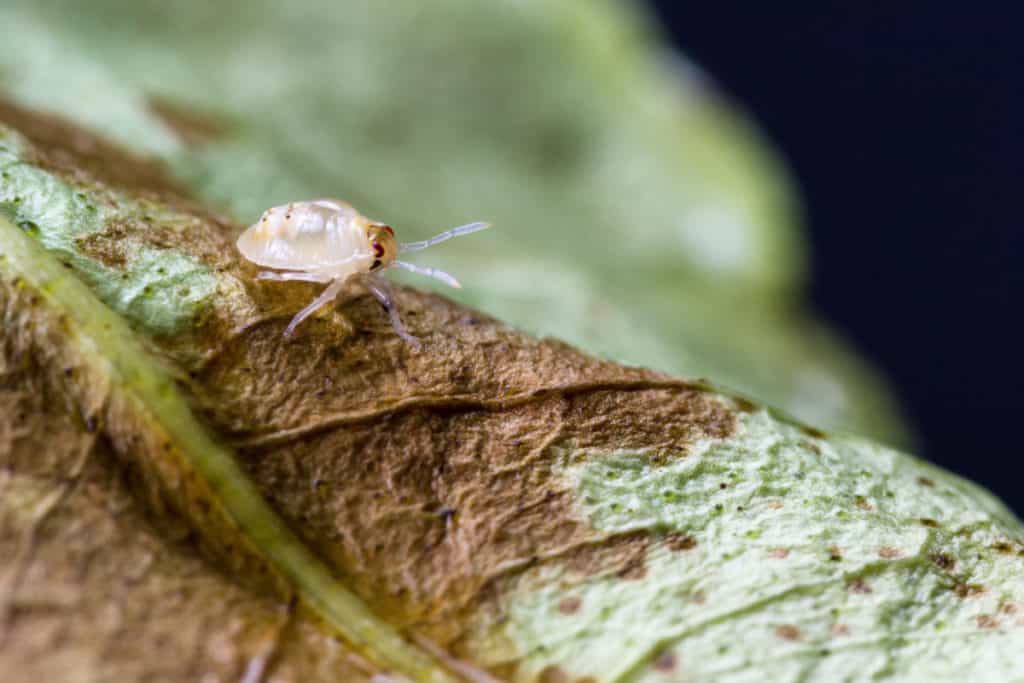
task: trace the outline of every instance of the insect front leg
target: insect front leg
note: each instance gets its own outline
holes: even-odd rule
[[[420,348],[420,343],[418,339],[407,331],[402,322],[394,301],[393,291],[389,282],[380,276],[370,274],[366,279],[367,288],[383,307],[387,313],[393,329],[399,337],[416,348]]]
[[[262,271],[256,277],[256,279],[264,280],[283,281],[305,281],[321,283],[326,283],[332,281],[330,277],[308,272],[300,271],[288,271],[284,272]]]
[[[321,307],[330,303],[337,295],[343,287],[345,280],[344,278],[338,278],[333,281],[321,294],[295,316],[289,324],[284,333],[285,338],[290,337],[297,326]]]

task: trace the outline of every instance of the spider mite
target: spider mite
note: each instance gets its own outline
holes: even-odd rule
[[[398,243],[391,227],[363,216],[346,202],[334,199],[318,199],[270,208],[263,213],[259,221],[243,232],[236,244],[243,257],[255,264],[283,272],[264,271],[258,274],[257,279],[284,281],[307,281],[329,284],[318,297],[293,317],[283,335],[288,338],[308,316],[332,301],[349,278],[361,276],[368,289],[384,308],[397,335],[417,347],[419,341],[405,329],[397,310],[389,282],[380,273],[389,267],[397,267],[437,279],[453,287],[462,287],[456,279],[443,271],[396,260],[397,254],[421,250],[454,237],[489,228],[489,222],[476,222],[451,229],[422,242]]]

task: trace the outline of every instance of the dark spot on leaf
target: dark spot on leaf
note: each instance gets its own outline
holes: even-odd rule
[[[863,496],[859,495],[855,497],[855,503],[857,507],[863,510],[868,511],[874,511],[874,505]]]
[[[871,587],[861,578],[855,578],[847,582],[847,588],[849,592],[857,594],[868,594],[872,593]]]
[[[125,238],[127,233],[127,228],[119,224],[115,224],[102,231],[88,234],[76,240],[76,244],[84,253],[111,268],[122,270],[127,266],[127,255]],[[125,272],[121,274],[122,279],[127,279],[129,275]]]
[[[841,623],[837,623],[832,626],[831,631],[832,636],[839,637],[848,636],[850,632],[848,625]]]
[[[638,555],[629,559],[622,568],[617,572],[617,576],[625,580],[638,580],[643,579],[646,575],[646,565],[644,556]]]
[[[992,544],[991,548],[999,552],[1004,554],[1008,554],[1012,552],[1013,548],[1012,544],[1004,541],[1000,541]]]
[[[939,528],[940,526],[939,522],[931,518],[920,518],[919,521],[923,526],[930,528]]]
[[[561,599],[558,606],[559,612],[564,615],[572,615],[577,613],[581,606],[581,599],[577,596],[568,596]]]
[[[675,671],[678,666],[678,657],[674,652],[668,651],[662,651],[655,659],[652,665],[653,669],[660,672],[669,673]]]
[[[953,557],[947,553],[941,552],[930,555],[930,559],[936,566],[945,571],[950,571],[954,568],[956,563]]]
[[[983,614],[976,617],[977,626],[981,629],[994,629],[999,627],[1000,623],[996,618],[990,615]]]
[[[839,561],[842,559],[842,555],[841,550],[838,546],[833,545],[828,547],[829,557],[829,561]]]
[[[895,559],[900,557],[904,554],[900,550],[891,546],[882,546],[878,552],[879,556],[884,559]]]
[[[796,641],[800,639],[801,635],[799,628],[794,625],[787,624],[776,627],[775,632],[776,636],[785,640]]]
[[[928,487],[934,487],[934,481],[927,477],[919,476],[916,480],[918,484]]]
[[[668,534],[665,542],[669,549],[676,551],[685,551],[695,548],[698,544],[694,537],[684,533],[677,533]]]
[[[959,582],[953,586],[954,593],[960,598],[964,598],[975,597],[984,593],[986,588],[978,584],[970,584]]]

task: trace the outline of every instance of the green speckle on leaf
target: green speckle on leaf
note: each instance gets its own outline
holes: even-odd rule
[[[85,194],[79,192],[65,181],[21,159],[19,155],[22,147],[13,133],[6,132],[0,140],[0,163],[7,175],[0,187],[0,205],[6,205],[19,227],[65,263],[90,285],[106,304],[141,328],[158,335],[170,335],[187,330],[218,290],[220,280],[210,267],[183,253],[146,244],[135,239],[119,246],[123,251],[123,262],[116,267],[109,266],[80,247],[81,240],[100,233],[112,222],[138,219],[144,208],[126,199],[116,207],[98,209]],[[187,295],[180,294],[186,284]]]
[[[694,445],[684,457],[657,459],[635,452],[566,454],[558,459],[569,464],[560,476],[576,486],[578,514],[607,535],[650,531],[642,581],[616,576],[579,577],[563,570],[538,570],[525,576],[503,601],[510,617],[503,629],[534,672],[554,662],[578,676],[594,675],[605,681],[656,681],[656,674],[645,674],[657,653],[668,647],[686,653],[688,676],[743,681],[745,661],[758,662],[756,673],[763,680],[783,679],[797,669],[818,681],[893,676],[926,679],[950,674],[932,666],[930,652],[951,658],[978,656],[1006,675],[1015,670],[1018,652],[1024,647],[1024,627],[1005,631],[1002,638],[977,639],[976,613],[997,610],[999,599],[1024,602],[1024,563],[978,552],[1000,534],[1022,534],[1021,524],[987,493],[908,457],[863,441],[845,438],[819,441],[814,450],[806,447],[799,430],[764,412],[744,415],[736,437],[724,440],[707,439]],[[578,582],[582,602],[605,615],[600,621],[589,620],[568,631],[541,616],[561,584]],[[837,507],[844,501],[865,499],[856,492],[865,482],[875,490],[891,492],[868,517],[854,516]],[[685,553],[655,540],[674,530],[697,540]],[[917,483],[924,473],[958,491],[952,498]],[[773,488],[787,486],[786,498],[804,500],[804,504],[779,506]],[[998,597],[978,588],[956,588],[980,581],[1000,586]],[[847,648],[849,641],[877,644],[877,654]],[[942,529],[978,528],[967,542]],[[620,635],[626,623],[636,643],[627,647]],[[739,472],[734,484],[721,488],[723,475]],[[927,640],[921,633],[946,632],[942,641]],[[947,575],[956,554],[959,579]],[[921,523],[921,519],[944,519],[942,526]],[[666,499],[664,490],[679,491],[678,498]],[[734,643],[727,659],[720,645]]]

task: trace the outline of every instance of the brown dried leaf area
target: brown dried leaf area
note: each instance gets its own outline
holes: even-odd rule
[[[303,395],[301,383],[281,386],[274,417],[282,430],[243,439],[242,458],[267,495],[318,553],[344,572],[359,592],[401,624],[427,630],[444,642],[457,636],[462,614],[496,595],[504,580],[539,563],[559,563],[580,574],[614,571],[624,578],[642,578],[648,534],[611,537],[596,532],[577,516],[574,490],[558,477],[565,460],[591,450],[640,449],[682,456],[693,439],[706,436],[726,437],[733,426],[732,415],[717,399],[681,383],[637,377],[638,372],[592,361],[561,345],[527,340],[503,329],[506,359],[490,363],[496,349],[461,343],[456,354],[433,356],[430,350],[408,362],[422,364],[416,384],[397,363],[394,374],[375,377],[368,390],[368,409],[357,405],[344,412],[328,411],[330,405],[352,402],[359,374],[339,369],[321,398]],[[489,368],[524,369],[501,388],[493,386]],[[233,424],[268,407],[252,396],[253,411],[232,410]],[[373,387],[403,387],[395,396]],[[256,366],[249,375],[255,383],[262,374]],[[232,392],[237,398],[251,395],[251,391]]]
[[[651,535],[610,536],[594,531],[577,514],[574,490],[558,477],[566,458],[583,458],[588,453],[632,448],[660,457],[683,457],[689,444],[700,437],[727,437],[735,427],[735,412],[721,399],[694,386],[646,370],[623,367],[585,355],[558,341],[531,339],[494,320],[431,295],[402,289],[399,301],[408,327],[425,342],[419,353],[396,337],[374,300],[355,289],[328,315],[311,322],[289,342],[279,336],[287,319],[268,317],[230,337],[193,376],[194,396],[205,419],[239,448],[242,460],[267,497],[309,545],[338,570],[361,596],[395,623],[454,647],[470,614],[494,606],[503,588],[519,573],[543,563],[558,563],[577,576],[611,572],[625,579],[642,579]],[[692,539],[673,540],[673,550],[691,549]]]
[[[67,390],[75,372],[51,367],[49,351],[6,334],[0,341],[0,567],[0,667],[5,683],[84,680],[158,680],[163,681],[236,680],[306,681],[311,680],[369,681],[371,670],[292,606],[246,589],[202,558],[193,531],[173,517],[157,515],[137,497],[138,484],[114,453],[114,445],[100,427],[84,417]],[[5,287],[0,288],[0,311],[6,326],[27,306]],[[37,327],[54,326],[54,322],[37,317]]]
[[[571,573],[613,572],[625,579],[642,579],[648,545],[658,540],[644,533],[610,537],[591,528],[578,516],[572,486],[559,478],[565,460],[617,449],[639,450],[658,458],[683,457],[694,439],[727,437],[734,431],[736,406],[702,388],[643,369],[622,367],[581,353],[558,341],[532,339],[479,313],[411,289],[399,288],[398,304],[408,328],[424,342],[419,352],[397,338],[379,307],[356,281],[331,310],[306,322],[290,341],[280,336],[291,315],[315,295],[318,286],[254,281],[255,267],[242,261],[232,245],[239,228],[197,206],[155,167],[61,121],[0,103],[0,119],[22,131],[38,149],[36,162],[102,201],[139,200],[165,203],[181,216],[174,225],[158,225],[145,215],[113,223],[78,246],[113,268],[125,262],[124,246],[136,240],[188,253],[240,286],[228,287],[191,334],[153,340],[155,349],[180,370],[193,405],[219,437],[233,444],[261,491],[303,539],[376,610],[398,624],[455,647],[470,614],[496,605],[503,587],[522,570],[555,562]],[[239,592],[228,580],[209,578],[209,593],[188,578],[199,572],[187,545],[159,541],[134,499],[116,479],[117,465],[97,455],[87,467],[105,463],[109,486],[124,499],[111,527],[158,558],[138,580],[111,574],[95,592],[97,606],[119,613],[127,596],[136,595],[138,606],[170,599],[151,586],[152,575],[184,595],[173,602],[185,611],[226,610],[224,614],[190,620],[195,642],[190,661],[202,656],[203,629],[234,622],[259,645],[230,641],[221,660],[238,663],[283,641],[281,628],[299,628],[273,605]],[[79,526],[79,543],[94,544],[93,535],[110,545],[109,537]],[[675,553],[694,547],[690,538],[670,540]],[[96,493],[99,519],[115,504]],[[51,516],[54,535],[67,531]],[[33,404],[27,412],[45,414],[44,407]],[[139,562],[120,562],[125,571]]]
[[[364,597],[391,620],[450,644],[460,635],[465,616],[497,598],[505,580],[540,563],[561,563],[574,573],[614,572],[625,578],[642,578],[650,534],[610,537],[592,530],[576,513],[575,493],[558,477],[566,458],[586,457],[583,453],[633,448],[660,457],[682,457],[695,438],[728,436],[735,427],[735,413],[721,399],[691,385],[646,370],[623,367],[582,354],[557,341],[531,339],[494,320],[431,295],[403,289],[399,300],[408,327],[425,343],[419,353],[396,337],[376,303],[353,287],[354,293],[340,300],[332,314],[313,321],[288,342],[279,336],[287,319],[267,318],[231,337],[193,377],[195,395],[206,420],[237,445],[249,472],[292,527]]]

